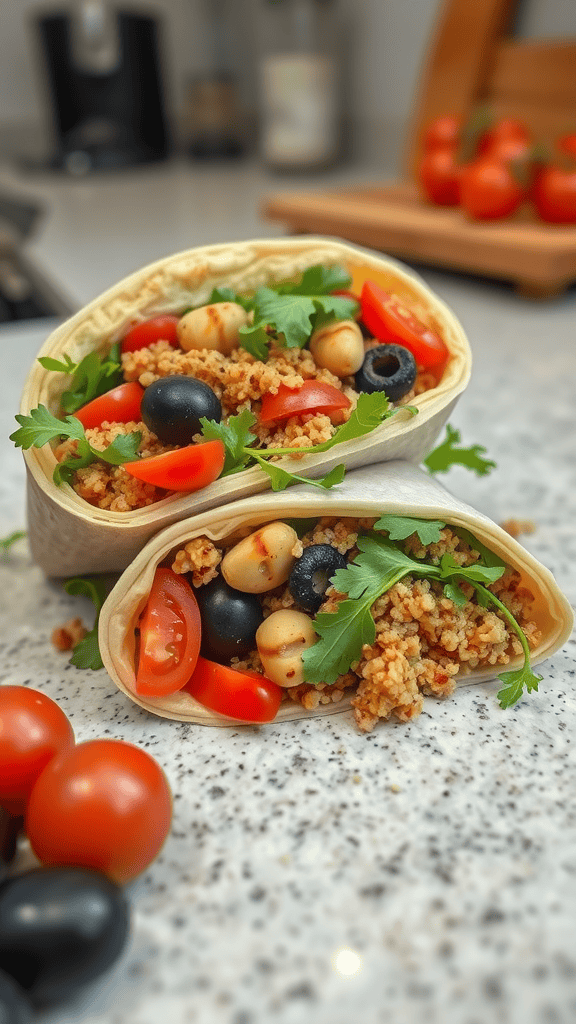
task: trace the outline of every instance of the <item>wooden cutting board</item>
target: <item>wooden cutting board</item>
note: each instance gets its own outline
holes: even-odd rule
[[[337,236],[408,260],[513,281],[520,292],[532,298],[545,298],[559,293],[576,279],[576,227],[547,225],[535,220],[528,209],[512,219],[483,223],[470,221],[459,209],[433,206],[421,198],[415,185],[406,182],[395,184],[309,194],[285,193],[271,196],[264,201],[262,211],[266,218],[283,223],[291,233],[310,233]]]

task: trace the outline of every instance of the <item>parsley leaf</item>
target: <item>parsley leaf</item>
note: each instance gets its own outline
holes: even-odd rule
[[[477,444],[473,445],[468,448],[458,447],[461,437],[459,430],[446,424],[446,439],[430,453],[424,461],[430,473],[446,472],[453,465],[459,464],[468,468],[480,476],[488,475],[496,465],[494,461],[483,458],[487,448]]]
[[[344,268],[318,265],[305,270],[299,282],[280,285],[275,288],[263,287],[257,289],[250,307],[254,309],[254,324],[240,329],[240,343],[258,359],[266,360],[268,351],[267,344],[269,339],[266,328],[271,328],[279,336],[279,342],[289,348],[304,347],[314,331],[322,322],[332,319],[345,320],[354,316],[358,308],[358,303],[347,297],[332,294],[335,290],[347,288],[352,280]]]
[[[64,582],[64,588],[68,594],[85,596],[91,599],[94,603],[96,615],[92,630],[81,640],[74,647],[70,663],[79,668],[97,670],[103,667],[103,664],[98,643],[98,622],[100,611],[106,597],[107,589],[106,581],[100,577],[74,577]]]
[[[263,362],[267,360],[269,353],[269,344],[270,338],[265,323],[255,323],[252,325],[239,327],[239,341],[242,347],[245,349],[257,359]]]
[[[542,677],[535,675],[530,666],[529,649],[525,635],[511,612],[486,586],[500,578],[505,570],[504,564],[488,565],[477,562],[469,566],[459,566],[450,554],[442,555],[440,566],[413,559],[391,540],[374,533],[358,537],[357,545],[360,552],[348,566],[335,572],[331,581],[337,591],[347,595],[348,599],[340,602],[335,612],[320,612],[313,623],[320,639],[302,654],[306,682],[331,684],[360,658],[363,645],[374,643],[375,627],[370,608],[380,596],[407,575],[444,582],[444,593],[460,608],[468,601],[459,584],[467,581],[475,590],[478,601],[483,607],[496,606],[520,639],[524,653],[524,664],[520,669],[502,673],[499,677],[505,684],[498,695],[502,707],[508,707],[521,697],[525,686],[528,692],[537,688]],[[399,516],[398,531],[406,537],[414,533],[413,520]],[[382,516],[384,522],[397,518]],[[424,523],[424,529],[432,524]],[[435,527],[445,525],[436,522]]]
[[[247,312],[254,308],[254,300],[248,297],[239,294],[229,287],[214,287],[208,299],[208,304],[212,304],[222,302],[233,302],[243,307]]]
[[[109,354],[101,357],[95,352],[88,353],[77,366],[70,361],[70,367],[62,372],[74,373],[70,389],[64,392],[61,397],[61,407],[65,413],[73,413],[93,399],[101,395],[122,383],[123,379],[120,352],[120,343],[116,343],[111,349]],[[40,361],[46,366],[44,356]]]
[[[67,437],[77,441],[77,454],[57,464],[53,474],[54,481],[58,486],[64,481],[70,481],[74,471],[89,465],[97,459],[116,465],[138,459],[138,450],[142,435],[138,432],[125,435],[118,435],[110,445],[102,451],[91,446],[86,438],[83,425],[74,415],[68,415],[63,420],[53,416],[45,406],[41,405],[31,410],[28,416],[16,415],[16,420],[21,427],[9,436],[16,446],[26,449],[33,447],[40,448],[50,441],[58,438]]]
[[[345,475],[345,466],[341,465],[336,467],[323,477],[315,479],[303,477],[282,468],[272,463],[266,462],[259,452],[253,452],[253,458],[268,475],[271,481],[272,490],[279,491],[295,483],[303,483],[312,486],[328,489],[337,484],[341,483]]]
[[[256,439],[256,435],[250,432],[257,421],[255,414],[250,409],[245,409],[240,414],[229,417],[227,424],[202,417],[199,421],[202,425],[202,435],[208,440],[221,440],[225,446],[226,454],[222,476],[244,467],[252,457],[249,447]]]
[[[3,556],[6,556],[13,545],[15,543],[26,536],[26,531],[21,530],[17,530],[0,540],[0,547]]]
[[[432,520],[424,520],[396,515],[388,514],[383,516],[374,524],[374,529],[387,531],[390,540],[403,540],[416,533],[423,545],[440,542],[441,530],[447,525],[443,522]]]

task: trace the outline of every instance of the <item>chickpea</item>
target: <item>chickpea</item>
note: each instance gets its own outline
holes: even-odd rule
[[[210,349],[229,355],[239,344],[238,329],[248,323],[248,314],[239,304],[232,302],[219,302],[194,309],[185,314],[179,321],[177,327],[178,340],[182,349],[186,351],[193,349]]]
[[[309,343],[309,347],[317,365],[328,370],[340,378],[352,375],[361,367],[364,359],[364,345],[362,333],[357,323],[352,320],[331,322],[318,328],[313,334]]]
[[[312,619],[304,613],[290,609],[282,609],[271,614],[259,627],[256,633],[256,641],[258,650],[266,676],[281,687],[293,687],[304,683],[302,652],[313,645],[317,638]]]
[[[221,564],[222,573],[227,583],[235,589],[249,593],[262,593],[270,590],[285,582],[288,578],[295,560],[292,551],[298,539],[295,530],[286,524],[278,521],[266,525],[239,542],[226,553]]]

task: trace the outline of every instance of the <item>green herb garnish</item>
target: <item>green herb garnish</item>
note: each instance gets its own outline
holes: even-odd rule
[[[45,369],[62,372],[73,375],[71,385],[61,396],[61,408],[67,414],[73,413],[95,398],[105,393],[123,382],[120,353],[120,342],[111,347],[109,354],[100,357],[96,352],[91,352],[76,365],[66,353],[61,361],[48,357],[39,357],[38,360]]]
[[[63,585],[67,593],[71,595],[80,595],[88,597],[93,601],[96,613],[93,628],[74,647],[70,662],[78,668],[96,670],[103,667],[98,641],[98,622],[100,611],[106,597],[107,591],[106,581],[100,577],[75,577],[66,581]]]
[[[316,328],[326,321],[334,319],[344,320],[352,318],[358,310],[358,303],[349,298],[332,294],[335,290],[348,288],[351,282],[350,276],[344,268],[318,265],[307,269],[298,283],[281,284],[275,288],[263,287],[257,290],[252,301],[254,312],[254,324],[240,328],[240,344],[259,359],[265,361],[268,351],[269,331],[273,331],[278,344],[289,348],[304,347]]]
[[[136,432],[125,435],[118,435],[110,445],[102,451],[91,446],[86,437],[84,428],[80,420],[70,414],[62,420],[53,416],[45,406],[40,405],[27,416],[19,415],[15,417],[21,427],[9,436],[16,446],[26,449],[33,447],[41,448],[49,441],[62,438],[71,438],[78,441],[77,455],[58,463],[54,470],[53,480],[58,485],[65,481],[70,482],[75,471],[89,465],[99,459],[113,465],[117,465],[139,459],[138,452],[142,433]]]
[[[479,476],[487,475],[497,466],[495,462],[483,457],[486,452],[486,448],[477,444],[466,447],[458,447],[461,439],[460,431],[446,424],[446,438],[442,443],[430,452],[424,462],[430,473],[446,472],[453,465],[462,465],[473,471]]]
[[[21,530],[17,530],[0,540],[0,548],[3,556],[6,556],[13,545],[15,543],[26,536],[26,531]]]
[[[377,392],[372,394],[360,393],[357,405],[347,422],[338,427],[333,436],[326,442],[306,448],[296,447],[256,449],[252,445],[257,436],[250,431],[257,423],[257,416],[249,410],[244,410],[240,415],[230,417],[227,424],[218,423],[205,418],[201,418],[203,436],[208,440],[219,439],[224,443],[226,454],[223,475],[228,475],[257,464],[270,476],[273,490],[282,490],[292,484],[301,483],[328,488],[343,480],[345,467],[337,466],[324,477],[311,480],[273,464],[267,465],[266,460],[274,456],[284,456],[292,454],[314,454],[328,451],[336,445],[365,435],[387,419],[403,410],[412,415],[418,411],[411,407],[405,406],[391,410],[385,393]]]
[[[499,677],[506,685],[498,694],[501,706],[508,707],[520,698],[525,686],[528,692],[537,688],[542,677],[535,675],[530,666],[529,648],[525,635],[513,615],[487,587],[502,576],[506,567],[492,554],[488,565],[483,558],[468,567],[459,566],[450,554],[443,555],[438,564],[423,562],[408,555],[391,538],[391,533],[401,540],[416,532],[423,543],[435,543],[446,524],[436,521],[422,521],[418,527],[410,517],[382,516],[375,527],[389,530],[388,538],[372,532],[358,538],[357,544],[360,552],[347,568],[336,571],[331,581],[337,591],[347,595],[335,612],[320,612],[313,623],[320,639],[303,653],[304,677],[307,682],[332,684],[360,659],[363,645],[374,643],[375,625],[370,609],[378,598],[407,575],[443,583],[444,594],[461,608],[467,599],[459,584],[466,582],[474,588],[479,602],[483,607],[494,605],[503,615],[519,637],[524,653],[524,664],[520,669],[502,673]]]

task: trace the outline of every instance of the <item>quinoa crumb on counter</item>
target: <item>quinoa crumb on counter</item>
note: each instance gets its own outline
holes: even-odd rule
[[[88,631],[80,617],[76,617],[66,621],[60,626],[55,628],[52,632],[51,637],[51,641],[56,650],[61,651],[68,651],[73,649],[77,644],[81,640],[85,637]]]
[[[505,667],[512,658],[523,653],[519,638],[496,609],[482,607],[475,598],[474,588],[465,581],[460,586],[468,601],[460,608],[444,594],[442,583],[407,576],[378,598],[370,609],[377,629],[374,644],[363,646],[361,658],[332,685],[304,683],[284,690],[283,701],[295,701],[309,710],[350,697],[358,728],[368,733],[380,719],[394,718],[407,722],[421,713],[425,696],[448,697],[454,690],[458,673],[484,666]],[[357,540],[359,532],[369,531],[377,520],[323,517],[297,542],[298,554],[310,545],[331,544],[351,562],[358,553]],[[529,617],[533,596],[522,584],[520,574],[510,568],[489,589],[508,607],[521,627],[531,648],[538,646],[541,631]],[[175,572],[189,572],[196,587],[216,577],[223,550],[205,537],[198,537],[176,553],[172,566]],[[407,554],[437,564],[448,552],[460,566],[470,566],[480,555],[448,527],[443,528],[439,542],[424,546],[415,534],[403,542]],[[287,584],[260,595],[264,618],[281,609],[299,607]],[[232,659],[232,668],[264,672],[257,648],[244,657]],[[319,612],[333,612],[346,596],[329,587]]]

